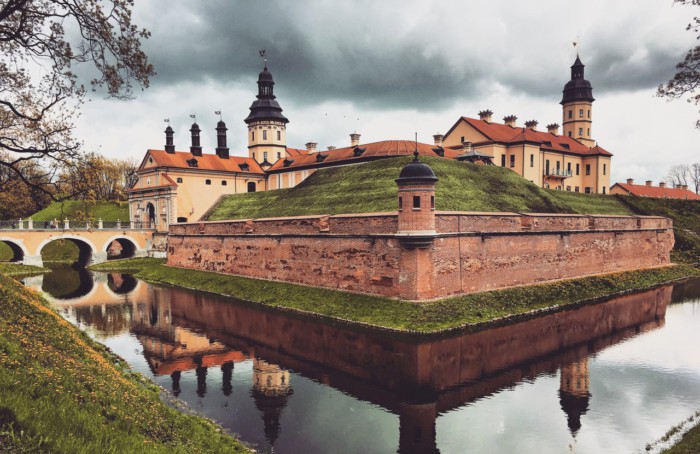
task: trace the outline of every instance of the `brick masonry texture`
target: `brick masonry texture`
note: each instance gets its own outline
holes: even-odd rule
[[[502,213],[436,212],[428,209],[419,214],[404,206],[403,212],[328,216],[316,216],[179,224],[171,226],[168,242],[168,265],[183,267],[411,300],[424,300],[568,278],[666,265],[670,263],[670,252],[674,242],[671,220],[660,217],[598,216]],[[424,248],[411,248],[396,234],[405,228],[423,231],[434,225],[436,232],[431,244]],[[400,219],[409,215],[408,224]]]

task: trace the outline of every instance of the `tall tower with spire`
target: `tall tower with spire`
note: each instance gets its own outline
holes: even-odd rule
[[[249,157],[253,158],[265,168],[273,163],[278,159],[287,157],[286,148],[286,125],[289,121],[282,113],[282,109],[275,98],[274,91],[274,83],[272,75],[268,69],[266,59],[263,71],[259,73],[257,99],[252,103],[248,117],[244,120],[248,126],[248,141]],[[264,51],[261,51],[261,56],[264,56]]]
[[[563,107],[563,131],[564,135],[575,138],[589,147],[594,147],[596,144],[592,137],[592,104],[594,100],[592,93],[592,87],[590,82],[584,78],[584,66],[577,53],[577,57],[571,68],[571,80],[566,84],[563,91],[563,97],[560,103]]]

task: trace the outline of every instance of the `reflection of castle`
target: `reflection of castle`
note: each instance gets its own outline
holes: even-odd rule
[[[283,369],[279,366],[259,359],[254,359],[253,372],[253,387],[252,394],[255,400],[256,407],[262,414],[264,425],[264,430],[267,440],[273,447],[279,435],[280,429],[280,419],[282,411],[287,404],[287,397],[294,393],[289,383],[289,371]]]
[[[589,388],[589,381],[588,358],[586,357],[578,361],[562,366],[560,372],[560,386],[559,395],[561,407],[567,415],[568,426],[571,433],[575,438],[581,426],[581,416],[587,412],[590,397]]]

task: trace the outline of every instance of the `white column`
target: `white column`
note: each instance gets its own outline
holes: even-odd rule
[[[69,229],[70,227],[69,221],[70,220],[66,219],[64,221],[64,229]]]
[[[103,229],[103,221],[100,217],[100,219],[98,219],[98,229]]]
[[[33,219],[29,218],[31,219],[28,219],[28,229],[33,230],[34,228],[33,223]]]
[[[19,220],[18,227],[20,230],[24,229],[24,224],[23,219],[20,218]]]

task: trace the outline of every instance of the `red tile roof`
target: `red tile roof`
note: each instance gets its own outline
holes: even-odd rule
[[[355,156],[355,147],[347,147],[291,157],[287,160],[283,159],[278,160],[267,172],[290,170],[303,167],[318,167],[328,165],[332,163],[336,165],[344,163],[349,163],[395,156],[407,156],[412,154],[416,148],[416,142],[408,140],[389,140],[359,145],[358,148],[365,149],[360,156]],[[417,143],[419,154],[429,156],[438,156],[433,149],[435,145]],[[462,150],[455,150],[444,148],[444,157],[454,159]],[[286,168],[284,162],[293,161]],[[326,157],[319,161],[319,155]]]
[[[182,152],[168,153],[163,150],[148,150],[148,154],[152,157],[158,167],[181,168],[193,168],[188,165],[187,161],[193,158],[197,159],[197,165],[196,169],[217,171],[234,172],[242,172],[264,174],[258,163],[252,158],[236,156],[231,156],[227,159],[223,159],[214,154],[204,154],[201,156],[194,156],[188,152]],[[248,164],[250,170],[244,171],[239,167],[243,164]]]
[[[665,198],[696,200],[700,200],[700,195],[696,194],[692,191],[679,188],[675,188],[654,186],[639,185],[623,183],[616,183],[611,187],[611,191],[616,186],[627,192],[628,194],[642,197]]]
[[[306,149],[298,149],[287,147],[286,150],[289,155],[292,156],[306,155],[310,152]]]
[[[515,143],[527,141],[540,143],[542,149],[581,155],[594,156],[598,155],[607,156],[612,156],[612,154],[601,147],[597,146],[590,148],[573,138],[561,135],[556,135],[542,131],[534,131],[528,128],[514,127],[503,124],[490,122],[467,117],[463,117],[448,131],[447,136],[455,128],[460,121],[464,121],[476,129],[490,141],[510,143]]]

